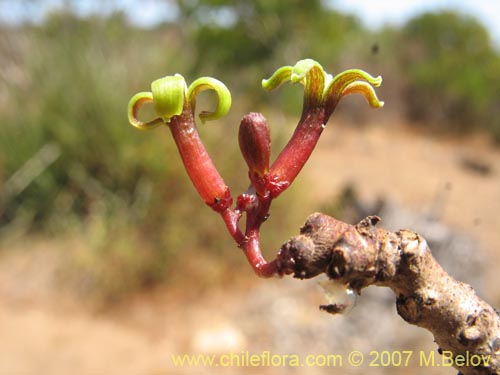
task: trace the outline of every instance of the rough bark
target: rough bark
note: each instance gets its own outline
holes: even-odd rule
[[[346,224],[326,215],[315,213],[308,218],[299,235],[292,238],[282,245],[277,260],[282,273],[291,274],[298,278],[310,278],[322,273],[358,291],[370,285],[390,287],[396,295],[396,304],[399,315],[407,322],[427,329],[433,334],[440,353],[453,353],[453,365],[463,374],[500,374],[500,319],[498,311],[477,296],[471,286],[456,280],[447,274],[433,257],[427,243],[419,234],[406,230],[391,232],[375,227],[380,218],[371,215],[356,225]],[[323,308],[330,312],[338,312],[343,306],[328,305]],[[465,361],[473,356],[476,361]]]

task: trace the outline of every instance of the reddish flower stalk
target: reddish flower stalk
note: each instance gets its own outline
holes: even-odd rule
[[[205,203],[221,215],[229,232],[238,244],[242,242],[244,238],[238,226],[238,222],[241,216],[233,211],[231,207],[233,200],[229,187],[225,183],[215,166],[206,149],[200,137],[194,121],[191,108],[189,104],[185,104],[182,115],[172,117],[168,125],[177,146],[187,172],[194,186]]]
[[[279,69],[268,79],[262,82],[264,88],[268,90],[275,89],[287,81],[294,83],[300,82],[305,86],[302,116],[292,137],[271,167],[269,174],[271,196],[276,197],[284,191],[293,181],[306,163],[315,147],[323,130],[341,98],[353,93],[363,94],[373,108],[381,107],[384,103],[379,101],[374,92],[373,87],[379,86],[381,82],[381,77],[375,78],[360,70],[353,69],[341,73],[334,78],[325,72],[319,63],[309,58],[298,62],[294,67],[286,66]]]
[[[200,137],[193,116],[196,96],[201,90],[211,89],[215,90],[219,98],[219,102],[215,112],[204,112],[199,116],[204,120],[209,120],[217,118],[228,112],[231,100],[229,92],[223,84],[215,79],[206,77],[195,81],[188,89],[182,76],[176,75],[157,80],[152,85],[152,92],[145,92],[135,95],[129,103],[129,120],[131,124],[141,129],[150,129],[165,123],[170,129],[184,165],[190,179],[201,198],[215,211],[221,215],[230,233],[237,242],[243,241],[243,236],[237,225],[240,215],[236,214],[231,208],[233,200],[229,189],[217,170]],[[141,122],[137,117],[139,109],[148,102],[153,102],[159,117],[149,122]]]
[[[232,197],[228,187],[220,175],[201,140],[195,124],[189,102],[184,107],[182,114],[171,118],[168,125],[177,146],[187,172],[194,186],[205,203],[217,212],[221,213],[232,205]]]
[[[305,112],[291,138],[274,163],[273,163],[269,172],[268,183],[268,187],[273,198],[277,196],[287,189],[299,173],[309,158],[317,143],[327,121],[326,114],[324,109],[319,108],[312,111]]]
[[[187,89],[184,79],[179,74],[152,82],[152,92],[136,94],[129,103],[129,122],[138,128],[147,129],[166,123],[170,129],[188,174],[195,188],[206,204],[221,215],[231,236],[242,249],[255,272],[262,277],[270,277],[283,274],[286,270],[282,269],[278,259],[267,262],[262,255],[260,244],[260,227],[268,217],[272,201],[292,183],[311,155],[330,116],[341,98],[354,93],[359,93],[365,96],[371,106],[376,108],[384,105],[377,98],[373,88],[380,86],[381,78],[375,78],[360,70],[348,70],[332,78],[317,62],[307,59],[298,62],[294,67],[286,66],[279,69],[267,80],[263,80],[263,88],[271,90],[287,81],[302,83],[305,87],[302,116],[291,138],[274,163],[269,167],[271,142],[270,131],[265,119],[260,113],[250,113],[242,118],[238,136],[240,149],[249,169],[248,175],[251,184],[247,192],[238,196],[235,209],[231,208],[232,198],[229,190],[209,156],[199,136],[193,116],[196,96],[201,90],[212,89],[217,93],[219,101],[215,112],[201,112],[201,121],[219,118],[228,111],[231,102],[230,93],[222,83],[212,78],[199,78]],[[137,119],[138,109],[147,102],[153,102],[159,118],[145,123]],[[238,225],[244,212],[246,216],[244,235]]]

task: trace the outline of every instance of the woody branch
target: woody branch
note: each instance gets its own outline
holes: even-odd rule
[[[388,287],[396,294],[396,305],[399,315],[408,323],[427,329],[433,334],[440,353],[452,353],[452,363],[464,375],[500,374],[500,319],[498,311],[477,296],[471,286],[456,280],[446,273],[434,258],[426,242],[419,234],[406,230],[391,232],[375,227],[380,218],[374,216],[366,218],[356,225],[350,225],[323,214],[318,213],[310,215],[299,234],[283,244],[278,256],[282,274],[292,274],[298,278],[310,278],[323,273],[333,280],[359,291],[370,285]],[[328,305],[321,308],[330,312],[338,312],[343,306]],[[468,363],[462,359],[472,357],[476,360]]]

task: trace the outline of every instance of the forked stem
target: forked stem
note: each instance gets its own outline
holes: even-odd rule
[[[190,179],[199,194],[208,206],[221,215],[229,233],[243,251],[256,274],[262,277],[270,277],[287,273],[281,260],[266,261],[262,254],[260,244],[260,227],[268,219],[271,202],[291,185],[311,155],[330,116],[341,98],[354,93],[362,93],[372,107],[381,107],[384,103],[379,101],[373,88],[380,85],[381,77],[375,78],[360,70],[348,70],[334,77],[324,71],[320,64],[310,58],[298,62],[293,66],[280,67],[269,79],[263,81],[263,87],[268,90],[275,89],[287,81],[304,84],[303,111],[299,122],[291,138],[274,163],[269,167],[271,144],[270,130],[265,118],[259,113],[250,113],[242,119],[238,136],[240,149],[249,169],[250,189],[238,197],[235,209],[231,208],[233,201],[230,191],[211,159],[199,135],[194,118],[194,111],[197,95],[203,90],[213,90],[217,96],[217,106],[214,112],[201,111],[200,117],[203,122],[218,119],[227,113],[231,105],[231,94],[223,83],[211,77],[203,77],[194,81],[188,88],[183,77],[178,74],[158,79],[151,84],[151,92],[141,92],[132,97],[128,106],[129,123],[140,129],[152,129],[162,124],[169,127]],[[153,104],[158,117],[146,122],[138,120],[138,111],[146,103]],[[240,229],[239,223],[243,213],[247,214],[244,234]]]

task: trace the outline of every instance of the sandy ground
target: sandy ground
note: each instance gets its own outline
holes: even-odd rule
[[[319,312],[317,306],[323,302],[323,296],[313,281],[249,279],[236,285],[202,294],[185,293],[179,285],[172,289],[167,284],[133,297],[114,308],[96,312],[78,301],[65,298],[56,292],[57,246],[63,246],[50,240],[12,243],[13,251],[2,251],[0,259],[0,374],[145,374],[194,373],[199,374],[256,372],[274,374],[288,373],[331,374],[333,368],[316,366],[304,368],[276,367],[245,368],[175,367],[171,354],[236,353],[269,351],[279,354],[332,354],[342,355],[345,361],[338,373],[402,374],[399,367],[352,367],[345,362],[349,351],[358,350],[365,354],[367,362],[375,358],[369,352],[415,350],[405,373],[455,374],[457,370],[420,366],[417,358],[420,352],[429,353],[436,349],[429,333],[404,323],[395,312],[392,295],[376,290],[372,297],[362,295],[352,315],[335,317]],[[417,212],[432,212],[440,216],[445,223],[476,238],[486,257],[490,257],[484,272],[491,287],[485,291],[485,299],[499,306],[500,294],[495,287],[499,280],[495,275],[500,254],[500,152],[482,139],[454,140],[434,138],[383,124],[360,128],[330,125],[298,183],[310,183],[314,188],[305,203],[317,208],[348,183],[354,183],[366,200],[389,195],[402,206]],[[491,172],[486,175],[468,167],[470,160],[489,167]],[[373,316],[372,311],[383,311],[383,316]],[[23,246],[31,248],[30,252],[22,251]]]
[[[317,151],[311,158],[312,168],[308,168],[308,177],[315,181],[321,181],[321,189],[314,193],[317,200],[327,199],[332,192],[338,191],[347,183],[352,183],[364,199],[373,201],[378,197],[388,197],[399,205],[416,213],[431,215],[438,218],[451,227],[470,236],[478,241],[477,248],[481,248],[492,258],[491,269],[485,270],[494,282],[498,280],[494,266],[500,259],[500,169],[500,148],[495,148],[480,136],[472,136],[465,139],[446,139],[417,133],[409,128],[395,127],[383,123],[358,130],[348,126],[338,126],[326,131]],[[486,173],[480,167],[487,167],[490,172]]]
[[[484,139],[478,136],[457,140],[438,138],[412,132],[407,129],[382,124],[361,129],[354,129],[348,126],[342,126],[327,130],[320,142],[318,150],[311,157],[312,168],[308,169],[309,178],[321,181],[321,189],[316,193],[326,198],[333,191],[338,191],[347,181],[355,184],[363,196],[369,199],[375,196],[389,196],[404,206],[417,212],[434,212],[448,224],[458,229],[478,237],[483,245],[490,248],[496,256],[500,255],[497,250],[500,243],[500,218],[498,214],[500,207],[500,149],[494,148]],[[477,169],[470,167],[471,162],[490,168],[490,174],[483,174]]]

